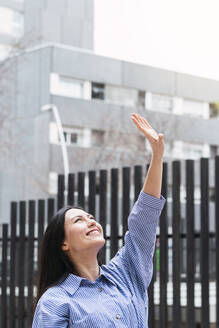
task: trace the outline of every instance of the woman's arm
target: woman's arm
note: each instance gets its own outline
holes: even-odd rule
[[[140,131],[145,135],[149,142],[151,146],[152,150],[152,157],[148,172],[142,190],[146,193],[155,197],[160,198],[161,192],[162,179],[163,163],[164,143],[163,138],[163,134],[157,134],[156,132],[144,118],[137,114],[132,114],[132,119],[135,124]]]
[[[160,195],[161,190],[162,170],[162,161],[164,148],[163,135],[158,135],[151,127],[145,119],[134,113],[131,118],[136,125],[145,135],[151,144],[153,155],[143,188],[138,197],[128,218],[128,231],[125,235],[125,244],[116,255],[104,269],[108,272],[115,282],[123,284],[129,288],[134,295],[139,291],[143,298],[151,280],[153,272],[153,258],[156,236],[156,231],[158,224],[160,215],[165,203],[164,197]]]

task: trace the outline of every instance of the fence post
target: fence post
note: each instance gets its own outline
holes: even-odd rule
[[[105,170],[100,170],[100,175],[99,194],[100,194],[99,201],[99,221],[103,229],[104,236],[106,237],[106,229],[107,209],[107,171]],[[100,259],[101,263],[105,264],[106,260],[106,243],[101,251],[101,257]]]
[[[128,229],[128,218],[130,211],[130,172],[131,172],[129,167],[123,167],[122,174],[122,215],[123,233],[123,242],[124,240],[124,236],[126,232]]]
[[[111,169],[111,221],[110,219],[111,225],[111,238],[110,236],[111,248],[110,246],[111,252],[110,257],[112,258],[116,253],[118,249],[118,169],[117,169],[113,168],[115,169]]]
[[[39,264],[40,256],[40,252],[43,236],[44,232],[45,218],[45,200],[41,199],[39,200],[38,201],[38,237],[38,262]]]
[[[69,174],[68,177],[68,204],[66,205],[74,205],[74,193],[75,179],[75,175],[73,174]]]
[[[58,175],[58,189],[57,206],[57,210],[58,210],[64,206],[64,197],[65,183],[65,179],[64,175]]]
[[[85,173],[83,172],[79,172],[78,175],[78,205],[82,207],[83,208],[85,208]]]
[[[189,327],[195,327],[194,299],[194,290],[195,282],[194,278],[195,272],[195,247],[194,224],[194,160],[186,160],[186,227],[187,235],[186,233],[187,239],[187,272],[186,276],[187,286],[187,321]]]
[[[24,271],[25,265],[25,234],[26,214],[26,202],[22,200],[19,204],[19,248],[18,261],[19,259],[18,268],[18,283],[19,287],[18,308],[18,328],[23,328],[24,318],[24,287],[25,269]]]
[[[34,258],[34,237],[35,217],[35,202],[36,201],[33,200],[29,201],[28,222],[28,259],[27,264],[28,262],[27,273],[27,285],[28,289],[27,308],[27,317],[28,327],[31,327],[32,322],[33,310],[33,276],[34,270],[33,272]]]
[[[47,201],[47,224],[49,224],[50,223],[52,218],[54,214],[55,204],[55,200],[53,198],[49,198]]]
[[[149,302],[148,307],[149,308],[148,313],[148,323],[149,327],[154,328],[155,328],[155,316],[154,297],[154,281],[156,281],[156,245],[157,239],[156,237],[155,247],[153,257],[153,273],[152,278],[150,284],[148,288],[148,298]],[[136,179],[140,182],[135,184],[139,185],[139,187],[137,188],[136,189],[136,196],[134,197],[137,197],[137,189],[139,188],[140,188],[140,184],[142,179],[141,176],[141,169],[139,166],[136,173],[135,171],[135,177],[139,177]],[[146,165],[146,175],[148,174],[149,166],[150,168],[150,163]]]
[[[1,295],[1,326],[7,328],[7,282],[7,260],[8,236],[8,224],[3,224],[2,226],[3,230],[2,243],[2,268]]]
[[[95,216],[96,206],[96,173],[95,171],[89,171],[89,189],[88,206],[88,212]]]
[[[209,192],[208,190],[209,186],[209,182],[208,171],[209,163],[207,158],[201,158],[201,170],[200,175],[201,181],[201,238],[200,236],[201,242],[200,248],[201,252],[200,266],[201,270],[201,281],[202,291],[201,295],[202,301],[201,316],[202,328],[209,328],[209,210],[208,206],[209,200]]]
[[[160,319],[160,328],[166,327],[168,326],[167,309],[167,294],[168,272],[168,232],[167,209],[167,203],[166,203],[162,211],[160,219]],[[163,169],[162,188],[161,193],[164,198],[167,199],[167,186],[168,188],[167,179],[167,163],[163,163]]]
[[[219,328],[219,200],[218,202],[219,196],[219,156],[216,156],[215,159],[215,215],[216,239],[216,328]]]
[[[135,196],[135,201],[136,201],[142,188],[142,166],[137,165],[135,166],[134,167],[134,182],[135,194],[134,198]]]
[[[173,161],[172,166],[172,206],[172,225],[173,233],[172,231],[173,239],[173,278],[172,276],[173,284],[173,314],[172,318],[173,322],[173,327],[178,327],[181,322],[181,309],[180,305],[181,301],[180,285],[181,278],[180,280],[180,271],[181,273],[180,266],[180,225],[181,221],[180,206],[180,161]]]
[[[12,201],[11,206],[10,219],[11,231],[10,252],[10,288],[9,309],[9,326],[10,328],[14,328],[15,326],[16,309],[15,304],[15,275],[16,269],[15,271],[16,265],[16,249],[17,249],[16,245],[17,245],[16,241],[16,237],[17,217],[17,203]]]

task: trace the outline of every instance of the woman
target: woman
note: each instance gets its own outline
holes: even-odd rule
[[[62,328],[67,327],[100,328],[115,327],[144,328],[148,327],[147,321],[148,317],[148,304],[147,289],[152,278],[153,266],[152,258],[153,256],[158,222],[165,200],[161,194],[162,169],[163,165],[162,161],[164,149],[163,135],[156,133],[144,118],[137,114],[132,114],[132,119],[136,126],[147,137],[152,149],[152,157],[149,169],[141,192],[128,218],[128,231],[125,236],[125,244],[118,252],[108,265],[99,266],[97,256],[105,242],[101,225],[95,221],[94,217],[80,208],[72,207],[67,207],[60,209],[46,230],[43,241],[38,289],[37,304],[35,311],[32,328]]]

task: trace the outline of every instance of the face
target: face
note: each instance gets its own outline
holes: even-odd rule
[[[62,249],[73,254],[77,254],[85,252],[92,252],[97,254],[100,249],[104,246],[105,242],[103,235],[103,230],[100,224],[96,222],[93,216],[82,210],[78,209],[71,209],[66,212],[65,217],[65,227],[64,225],[65,233],[65,239],[62,246]]]

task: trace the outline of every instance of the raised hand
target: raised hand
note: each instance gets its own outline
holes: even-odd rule
[[[164,149],[164,147],[163,134],[157,134],[157,133],[151,126],[144,117],[140,116],[139,114],[133,113],[132,116],[132,120],[140,131],[145,135],[149,142],[151,146],[153,154],[156,154],[163,155]]]

